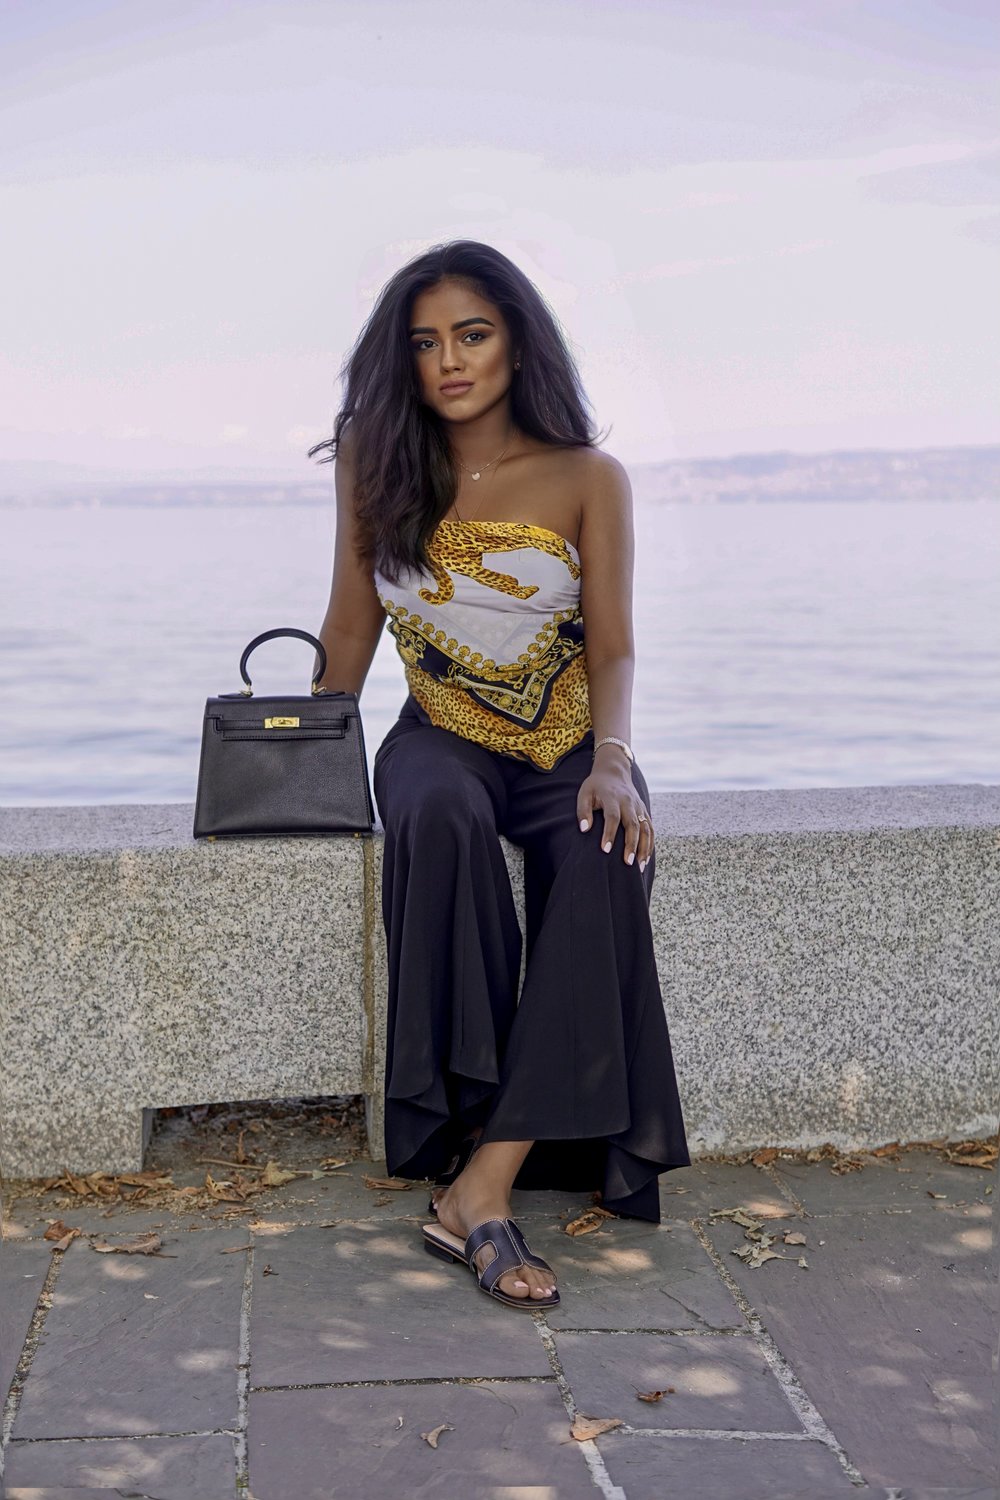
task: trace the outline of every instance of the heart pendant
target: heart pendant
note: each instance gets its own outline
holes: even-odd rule
[[[473,480],[478,480],[481,476],[481,472],[475,472],[470,475]]]

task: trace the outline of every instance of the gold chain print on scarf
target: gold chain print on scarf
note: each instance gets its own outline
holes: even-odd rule
[[[376,585],[405,671],[408,687],[433,724],[549,770],[591,727],[582,616],[579,608],[581,567],[576,549],[558,533],[522,522],[440,522],[427,547],[435,588],[423,573],[420,586],[391,584],[376,572]],[[513,553],[518,575],[487,565],[483,555]]]

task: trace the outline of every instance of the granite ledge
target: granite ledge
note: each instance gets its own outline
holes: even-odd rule
[[[733,790],[651,793],[656,831],[661,838],[868,832],[926,829],[1000,829],[1000,784],[970,783],[797,789]],[[152,849],[173,849],[193,843],[193,803],[153,803],[0,807],[0,857],[18,857],[57,853],[81,855]],[[378,819],[373,833],[384,832]]]

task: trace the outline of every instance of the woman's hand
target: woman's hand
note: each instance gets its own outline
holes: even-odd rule
[[[582,783],[578,791],[577,814],[582,832],[590,828],[594,808],[602,808],[604,827],[601,846],[605,853],[611,851],[620,823],[625,827],[624,862],[631,865],[638,853],[639,870],[643,871],[653,849],[653,830],[649,815],[627,772],[618,768],[597,766]],[[646,814],[644,821],[639,821],[639,814]]]

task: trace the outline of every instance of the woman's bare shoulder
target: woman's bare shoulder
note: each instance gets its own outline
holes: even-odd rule
[[[337,446],[337,459],[342,460],[346,466],[354,467],[356,463],[356,437],[353,421],[348,421],[342,430]]]
[[[619,460],[602,448],[588,445],[560,448],[555,456],[559,471],[578,483],[583,481],[587,488],[602,488],[627,483],[627,470]]]

